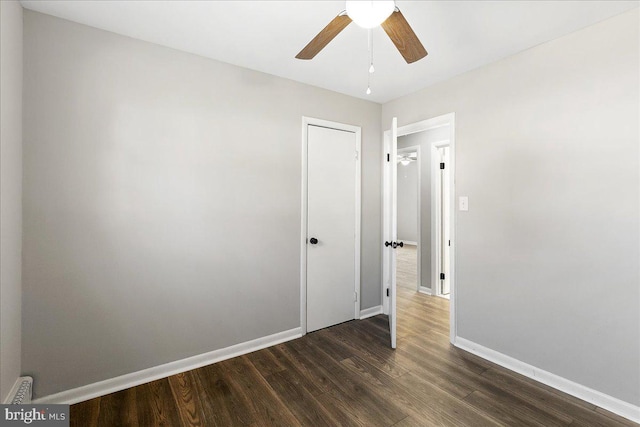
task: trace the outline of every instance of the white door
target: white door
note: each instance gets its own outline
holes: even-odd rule
[[[383,192],[385,200],[383,201],[385,208],[383,215],[383,237],[384,241],[383,258],[383,276],[385,279],[385,295],[387,298],[387,305],[391,342],[391,347],[396,349],[396,258],[397,232],[397,193],[396,189],[397,173],[397,118],[392,118],[392,125],[390,135],[385,138],[385,152],[387,155],[384,170],[383,184],[385,188]]]
[[[354,319],[355,315],[354,303],[358,299],[355,291],[356,273],[356,243],[357,183],[357,157],[358,147],[356,133],[323,127],[307,125],[307,243],[307,332],[313,331]]]

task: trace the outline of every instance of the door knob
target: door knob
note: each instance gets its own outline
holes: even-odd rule
[[[391,242],[385,241],[385,247],[393,246],[392,247],[392,248],[403,247],[404,243],[403,242],[397,243],[399,242]]]
[[[311,238],[310,238],[309,242],[314,245],[318,243],[318,239],[313,237]]]

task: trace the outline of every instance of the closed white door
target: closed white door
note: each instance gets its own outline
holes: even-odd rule
[[[358,145],[355,132],[308,125],[307,130],[307,275],[307,331],[310,332],[350,320],[355,319],[356,287],[356,249],[356,225],[357,199],[356,188],[358,183],[357,172]]]

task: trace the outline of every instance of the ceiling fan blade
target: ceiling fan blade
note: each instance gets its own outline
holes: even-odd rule
[[[394,44],[406,61],[408,63],[412,63],[425,57],[428,53],[400,11],[396,9],[381,25]]]
[[[345,14],[343,15],[338,15],[296,55],[296,59],[301,59],[308,60],[313,58],[332,40],[347,26],[353,21]]]

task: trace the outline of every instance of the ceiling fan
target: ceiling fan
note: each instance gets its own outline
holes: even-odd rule
[[[410,163],[417,160],[417,152],[413,152],[411,153],[403,154],[399,154],[397,159],[399,163],[400,163],[404,166],[406,166]]]
[[[339,14],[296,55],[297,59],[311,60],[332,40],[353,21],[360,26],[366,28],[372,28],[380,25],[394,44],[407,63],[413,63],[427,56],[426,50],[400,11],[395,5],[395,1],[369,0],[346,0],[346,10]]]

